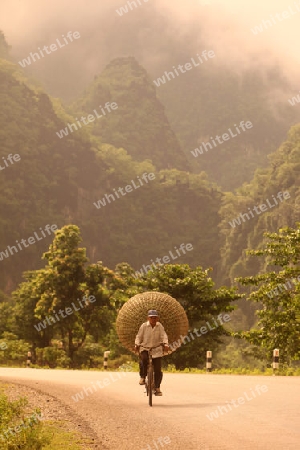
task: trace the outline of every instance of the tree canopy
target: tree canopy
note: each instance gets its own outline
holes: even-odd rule
[[[290,363],[292,359],[300,359],[300,222],[295,229],[287,227],[280,229],[278,233],[265,233],[267,243],[263,249],[248,251],[251,256],[265,257],[267,266],[273,268],[273,270],[253,276],[237,278],[243,286],[255,286],[248,297],[249,301],[258,302],[261,306],[256,313],[259,319],[256,327],[250,331],[241,333],[242,336],[252,343],[263,347],[270,358],[274,348],[279,348],[281,361]]]
[[[31,340],[36,340],[45,346],[49,346],[51,340],[54,336],[60,339],[71,360],[74,354],[84,343],[88,333],[96,333],[99,338],[109,332],[111,315],[113,308],[110,303],[112,292],[109,287],[115,277],[114,273],[103,266],[101,262],[86,266],[87,259],[85,249],[77,247],[81,240],[78,227],[70,224],[57,231],[53,242],[50,246],[49,251],[44,254],[43,259],[47,259],[47,266],[43,269],[25,274],[26,279],[13,294],[16,301],[15,311],[17,324],[22,322],[23,333]]]

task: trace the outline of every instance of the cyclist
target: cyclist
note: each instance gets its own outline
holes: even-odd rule
[[[168,341],[168,337],[163,326],[159,321],[159,316],[157,310],[148,310],[148,320],[141,325],[135,340],[135,350],[140,353],[140,379],[139,384],[144,385],[147,372],[148,356],[148,351],[143,349],[145,347],[158,347],[153,349],[152,354],[154,371],[155,395],[160,396],[162,395],[160,388],[163,375],[161,368],[161,361],[164,351],[169,351]],[[163,346],[157,346],[161,343]]]

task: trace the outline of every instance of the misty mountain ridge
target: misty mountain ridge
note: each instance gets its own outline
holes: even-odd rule
[[[102,143],[102,135],[92,135],[92,129],[87,126],[59,139],[56,133],[77,118],[64,111],[59,101],[49,98],[42,90],[31,87],[19,69],[5,60],[0,60],[0,98],[2,106],[0,155],[6,161],[11,153],[19,153],[21,161],[2,170],[0,180],[0,203],[1,207],[0,250],[4,255],[1,261],[0,288],[9,293],[20,282],[23,271],[42,267],[41,255],[50,243],[49,237],[26,248],[20,253],[5,255],[6,249],[49,224],[56,224],[59,228],[67,224],[74,223],[80,227],[90,261],[102,260],[111,268],[121,261],[127,261],[135,268],[182,243],[192,242],[194,251],[185,257],[184,261],[193,265],[201,263],[205,267],[218,260],[219,239],[215,234],[219,220],[217,212],[221,205],[221,192],[208,180],[204,173],[199,175],[173,169],[159,171],[149,160],[136,161],[124,149],[115,147],[109,143]],[[139,78],[135,81],[131,75],[131,67],[140,70],[136,62],[115,61],[107,70],[120,73],[120,80],[126,71],[132,107],[127,109],[131,120],[138,120],[145,112],[140,108],[136,110],[138,95],[131,95],[136,89],[149,94],[143,106],[149,106],[153,113],[150,131],[143,123],[143,138],[147,139],[146,133],[158,129],[161,137],[159,151],[164,152],[164,145],[169,148],[168,138],[176,142],[167,121],[163,116],[163,107],[158,114],[152,104],[158,104],[152,85],[146,79],[141,83]],[[111,199],[120,187],[127,187],[132,180],[138,180],[151,173],[156,176],[148,183],[135,183],[136,187],[121,198],[101,205],[100,210],[94,206],[100,199],[107,198]],[[119,134],[119,128],[112,122],[107,123],[104,129],[112,140],[123,139]],[[118,103],[128,98],[128,92],[113,85],[109,94],[116,95]],[[94,85],[101,94],[106,88],[107,78],[103,77]],[[152,149],[146,139],[146,148]],[[199,227],[205,229],[199,236]],[[128,132],[128,140],[133,137]],[[205,224],[211,224],[206,230]]]
[[[91,129],[93,134],[100,138],[102,142],[111,144],[119,148],[124,148],[135,160],[140,161],[150,159],[158,169],[167,168],[177,168],[183,170],[188,170],[188,164],[174,133],[169,124],[162,105],[157,98],[154,86],[144,68],[132,57],[123,57],[111,61],[99,76],[97,76],[78,101],[71,106],[76,116],[82,113],[87,114],[97,105],[103,105],[106,101],[118,103],[118,109],[112,113],[92,123]]]
[[[1,76],[4,99],[2,103],[8,107],[4,127],[7,131],[2,152],[4,157],[8,156],[11,140],[16,148],[22,148],[29,161],[34,160],[34,171],[21,169],[17,186],[8,181],[3,192],[9,192],[9,196],[2,200],[7,217],[13,215],[23,227],[15,229],[8,220],[3,229],[2,249],[19,237],[19,232],[30,233],[33,227],[44,225],[39,219],[54,216],[59,227],[69,222],[81,225],[92,261],[100,254],[108,265],[127,259],[137,268],[160,252],[178,244],[177,240],[193,241],[193,246],[197,251],[189,256],[191,264],[217,267],[215,274],[220,280],[227,276],[227,264],[234,265],[248,240],[249,224],[241,225],[241,236],[231,244],[235,231],[228,232],[228,221],[243,211],[247,202],[263,200],[257,193],[254,200],[243,186],[239,190],[246,196],[241,204],[241,193],[225,198],[219,188],[209,181],[203,170],[212,178],[235,187],[244,183],[259,166],[264,167],[264,177],[274,178],[267,157],[282,139],[289,122],[295,120],[297,110],[282,102],[272,103],[272,93],[276,88],[282,92],[288,88],[288,83],[276,67],[263,75],[255,71],[245,70],[242,78],[235,75],[234,70],[224,69],[220,79],[219,65],[213,65],[206,71],[186,73],[156,90],[153,79],[134,57],[118,57],[110,62],[73,104],[64,109],[57,100],[52,100],[39,89],[35,92],[24,76],[22,82],[9,64],[2,62]],[[206,141],[218,131],[248,119],[254,122],[251,139],[242,135],[231,141],[218,152],[207,152],[199,162],[191,154],[195,142]],[[156,173],[156,181],[122,200],[119,204],[111,203],[98,210],[93,204],[142,173]],[[89,114],[97,106],[115,101],[119,104],[118,110],[65,137],[61,142],[55,134],[82,114]],[[16,281],[9,276],[11,264],[16,268],[16,280],[24,266],[22,262],[15,264],[19,255],[14,255],[14,259],[6,262],[7,268],[3,273],[2,283],[6,290]],[[37,249],[31,249],[27,265],[36,265]],[[266,213],[263,218],[273,229],[279,221],[267,222],[272,214]],[[251,185],[255,191],[260,179],[259,171]],[[145,228],[144,219],[150,209],[153,215]],[[288,215],[281,223],[292,223],[294,215]],[[290,189],[296,181],[292,176],[285,188]],[[23,132],[13,130],[12,123],[18,123]],[[20,104],[23,110],[19,119],[11,111],[20,111]],[[2,39],[2,52],[7,56],[7,46]],[[261,227],[254,236],[258,242],[261,238]],[[22,191],[22,209],[19,205],[20,194],[16,187]],[[99,239],[99,225],[106,240]],[[169,120],[179,138],[180,144],[170,126]],[[294,201],[294,197],[284,208],[290,208]],[[9,109],[10,101],[19,106]],[[280,173],[283,160],[275,170]],[[172,233],[166,233],[166,226],[172,229]],[[14,87],[10,94],[7,89],[9,85]],[[199,237],[198,229],[206,230]],[[20,220],[30,214],[30,220]],[[21,217],[17,211],[17,207],[23,212]],[[216,261],[222,262],[223,270]],[[137,234],[132,228],[141,230]],[[164,108],[160,101],[169,106]],[[38,160],[32,155],[40,155]]]
[[[292,83],[279,66],[275,54],[269,53],[266,61],[264,48],[254,54],[250,47],[245,53],[238,47],[230,47],[227,59],[222,56],[220,35],[230,25],[233,34],[241,32],[232,12],[217,4],[195,6],[195,13],[182,17],[168,14],[168,9],[165,4],[159,6],[156,2],[146,3],[120,17],[115,11],[122,6],[118,0],[112,1],[109,8],[101,8],[101,29],[97,28],[91,16],[89,26],[84,25],[76,16],[74,26],[81,24],[80,34],[82,38],[76,41],[76,47],[61,50],[26,69],[26,73],[34,74],[45,86],[45,90],[51,95],[58,96],[67,101],[72,98],[74,104],[78,104],[79,93],[93,78],[101,76],[112,62],[131,54],[147,74],[151,83],[161,75],[205,50],[214,50],[216,57],[201,67],[172,80],[156,89],[157,97],[165,108],[164,113],[169,122],[178,142],[174,143],[174,162],[167,166],[167,156],[161,166],[155,156],[157,167],[177,167],[192,170],[196,173],[206,171],[211,179],[225,190],[235,189],[246,181],[250,181],[258,167],[268,167],[267,155],[275,150],[284,141],[290,126],[300,121],[300,114],[297,108],[290,108],[287,99],[290,95]],[[253,131],[233,142],[224,143],[217,151],[206,153],[204,157],[195,159],[191,153],[199,144],[242,120],[250,120],[254,125]],[[47,28],[39,33],[39,42],[50,43],[67,31],[56,24],[51,30]],[[141,161],[143,155],[138,156],[141,145],[127,149],[132,142],[124,137],[113,142],[117,146],[122,146]],[[13,53],[21,60],[20,47],[24,56],[37,47],[21,44]],[[216,20],[216,12],[220,28],[213,29],[208,25]],[[104,138],[108,142],[109,132],[103,127]],[[145,150],[146,157],[159,150]],[[179,143],[184,154],[177,157]],[[235,169],[232,176],[227,176],[232,165]],[[101,126],[99,120],[93,128],[94,132]],[[138,126],[142,126],[140,117],[134,121]],[[126,124],[120,120],[121,129]],[[98,7],[92,1],[91,8]],[[87,10],[84,15],[92,16]],[[118,38],[114,33],[118,28]],[[83,60],[88,62],[82,65]]]

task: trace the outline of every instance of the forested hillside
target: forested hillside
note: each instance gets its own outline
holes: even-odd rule
[[[295,108],[291,108],[287,102],[285,92],[289,92],[291,86],[278,67],[274,66],[262,73],[258,70],[246,69],[239,73],[235,67],[230,68],[220,65],[217,60],[200,72],[195,70],[166,84],[159,87],[158,96],[166,107],[166,113],[177,136],[194,171],[204,170],[212,180],[216,182],[225,190],[231,190],[251,180],[257,167],[268,167],[268,154],[274,151],[285,139],[290,126],[300,120],[300,112]],[[210,149],[195,157],[191,152],[200,147],[201,143],[211,142],[210,138],[228,132],[229,127],[236,136],[214,148]],[[254,127],[238,135],[234,127],[242,121],[250,121]]]
[[[165,115],[164,108],[157,99],[154,85],[144,68],[140,66],[133,57],[114,59],[93,82],[82,96],[73,106],[77,115],[83,113],[88,114],[99,105],[104,105],[107,101],[116,102],[118,107],[115,112],[104,117],[100,120],[93,122],[92,131],[102,142],[111,144],[115,146],[124,148],[135,160],[140,161],[150,159],[157,169],[168,169],[175,168],[183,170],[187,170],[189,166],[186,158]]]
[[[194,250],[184,258],[184,262],[205,267],[218,265],[220,242],[216,232],[219,221],[218,213],[221,203],[222,193],[206,179],[205,174],[195,175],[173,169],[158,171],[149,161],[137,162],[131,158],[125,150],[116,148],[108,143],[104,144],[90,135],[88,126],[59,139],[56,133],[70,123],[74,123],[76,118],[66,114],[58,102],[52,103],[47,94],[27,86],[25,78],[15,66],[1,59],[0,73],[1,93],[1,157],[6,158],[10,153],[19,155],[20,160],[9,165],[1,172],[1,219],[2,223],[0,239],[1,257],[1,287],[9,293],[20,280],[22,271],[39,267],[41,254],[49,244],[50,236],[28,248],[7,249],[38,232],[48,224],[55,224],[59,227],[70,223],[79,224],[92,261],[102,260],[111,267],[125,260],[138,269],[157,257],[163,256],[182,243],[192,243]],[[154,173],[153,180],[138,187],[121,199],[116,197],[114,190],[124,187],[132,181],[138,183],[138,177],[145,173]],[[165,135],[172,137],[175,148],[176,142],[166,121],[163,127]],[[113,136],[119,134],[118,124],[111,123],[109,133]],[[115,196],[113,200],[99,206],[98,202],[108,194]],[[162,138],[160,151],[164,156],[164,148],[169,148],[170,143]],[[144,138],[152,129],[147,130],[146,120]],[[158,110],[158,120],[162,119]],[[155,109],[152,116],[155,122]]]
[[[46,94],[34,91],[26,85],[25,78],[22,79],[18,69],[11,63],[1,59],[0,64],[1,104],[1,157],[6,159],[9,154],[18,155],[20,160],[8,165],[1,173],[0,183],[1,209],[1,251],[15,244],[17,240],[28,237],[48,223],[59,225],[76,216],[79,191],[93,186],[96,177],[95,166],[96,155],[91,150],[91,145],[87,139],[77,136],[75,142],[71,136],[61,141],[55,136],[55,131],[62,127],[63,123],[54,112],[51,102]],[[23,270],[35,267],[37,256],[45,247],[42,242],[36,245],[7,255],[1,254],[1,286],[10,291],[20,279]]]
[[[188,161],[167,120],[156,92],[168,91],[172,83],[157,89],[152,85],[148,74],[133,57],[113,60],[72,106],[64,109],[57,100],[53,101],[40,89],[34,89],[19,69],[9,61],[1,60],[2,147],[1,156],[5,159],[10,153],[18,154],[22,162],[15,162],[1,172],[1,202],[2,208],[1,251],[5,252],[8,248],[48,223],[55,224],[59,227],[69,223],[80,225],[92,261],[100,259],[111,266],[125,260],[137,269],[184,242],[192,242],[194,249],[183,262],[214,268],[214,277],[217,282],[232,281],[244,264],[243,250],[249,245],[258,245],[264,231],[274,230],[283,225],[291,225],[298,219],[297,198],[297,148],[299,137],[296,127],[291,130],[288,141],[270,158],[270,168],[258,170],[251,183],[246,183],[235,193],[222,193],[204,173],[198,174],[187,171]],[[250,165],[264,165],[261,158],[266,158],[268,145],[273,146],[283,133],[284,125],[275,127],[272,142],[262,142],[270,133],[259,132],[258,126],[274,126],[273,117],[263,108],[264,84],[256,94],[262,106],[263,125],[255,116],[246,116],[246,109],[251,105],[250,98],[259,82],[259,77],[253,74],[249,97],[236,92],[235,105],[241,107],[240,97],[247,107],[241,117],[252,118],[254,127],[247,132],[253,143],[243,144],[244,135],[229,141],[227,150],[213,163],[215,172],[227,164],[234,175],[241,177],[252,170]],[[24,270],[35,267],[47,240],[36,245],[2,257],[1,286],[8,293],[14,288]],[[289,190],[290,198],[264,214],[245,221],[233,228],[229,222],[256,204],[284,190]],[[82,115],[88,115],[107,102],[116,102],[119,108],[62,138],[57,133]],[[121,201],[114,194],[118,188],[124,186],[144,173],[155,173],[153,181],[130,193]],[[205,92],[208,103],[210,81],[202,74],[202,84],[191,112],[198,109]],[[199,128],[204,127],[212,133],[215,126],[209,119],[210,113],[203,107],[197,116]],[[229,111],[218,111],[215,115],[219,127],[225,126],[237,116],[233,108]],[[215,149],[194,158],[189,170],[197,172],[197,160],[207,158],[220,149]],[[236,152],[240,152],[242,147],[252,148],[242,158],[247,162],[242,165]],[[189,127],[193,127],[194,120],[191,115],[189,123],[182,121],[180,126],[188,132]],[[236,84],[233,77],[227,73],[228,93]],[[7,55],[8,47],[2,34],[1,43],[2,55]],[[175,115],[177,101],[185,107],[178,94],[172,110]],[[114,195],[114,200],[105,204],[103,200],[110,194]],[[185,86],[174,80],[180,92],[185,92]],[[225,172],[226,180],[233,180],[235,176]],[[231,167],[232,157],[235,163],[241,170]],[[192,142],[191,133],[185,142]],[[273,78],[275,84],[281,80]],[[260,147],[262,152],[253,150]],[[184,173],[175,168],[185,169]]]
[[[234,277],[250,275],[253,271],[257,271],[261,268],[251,258],[242,251],[247,248],[259,248],[262,244],[262,236],[264,232],[273,232],[285,226],[294,227],[296,222],[300,222],[300,125],[291,128],[287,140],[269,157],[270,163],[268,168],[257,170],[253,179],[250,183],[246,183],[234,193],[227,193],[223,200],[223,205],[220,212],[221,216],[220,230],[227,240],[222,251],[222,259],[223,269],[227,268],[227,281],[233,281]],[[264,212],[252,208],[265,204]],[[239,219],[240,224],[233,222],[235,218]],[[284,200],[282,193],[287,193]],[[240,213],[249,215],[241,217]]]

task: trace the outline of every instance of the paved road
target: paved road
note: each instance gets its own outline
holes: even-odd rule
[[[86,420],[99,438],[99,448],[113,450],[289,450],[300,450],[300,415],[299,411],[300,391],[300,377],[248,377],[242,376],[179,374],[165,374],[162,386],[163,397],[154,397],[153,408],[148,407],[143,387],[138,385],[138,374],[126,372],[100,372],[55,370],[13,369],[0,368],[0,380],[10,380],[35,388],[58,398],[74,410],[78,415]]]

